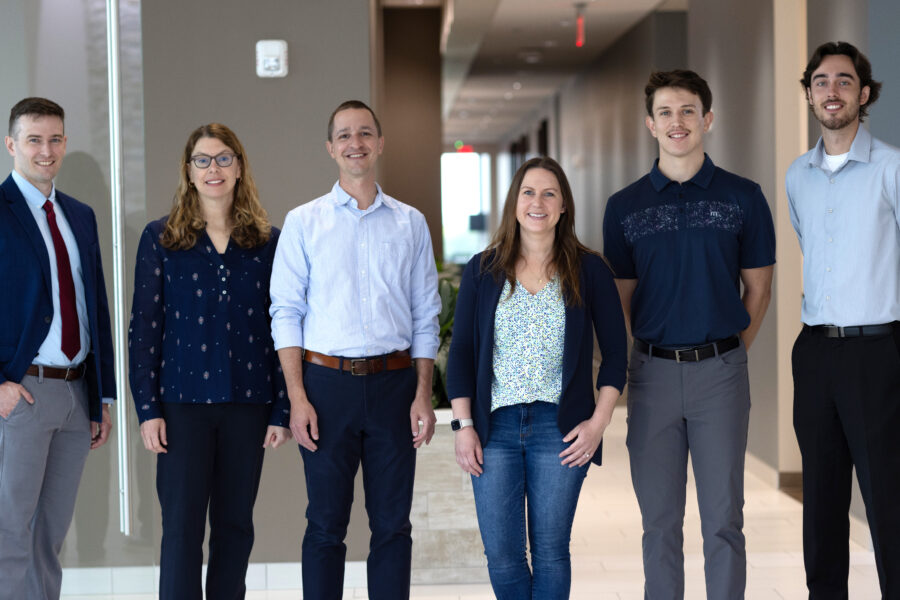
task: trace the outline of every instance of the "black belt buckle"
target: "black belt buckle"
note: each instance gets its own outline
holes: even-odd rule
[[[675,358],[677,363],[686,362],[700,362],[699,351],[698,347],[693,349],[675,350]],[[693,353],[692,358],[681,358],[683,353],[686,357],[691,357],[691,353]]]
[[[351,375],[356,376],[363,376],[368,374],[369,369],[365,368],[358,373],[356,369],[357,365],[367,365],[369,359],[361,358],[356,359],[350,359],[350,369]]]

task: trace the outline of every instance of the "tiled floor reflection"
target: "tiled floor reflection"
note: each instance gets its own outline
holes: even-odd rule
[[[631,486],[625,446],[625,410],[617,407],[613,422],[605,437],[603,467],[590,469],[578,507],[571,546],[573,559],[572,599],[611,600],[642,600],[641,535],[640,516]],[[801,505],[748,472],[746,479],[745,529],[748,555],[748,580],[746,594],[747,600],[801,600],[807,598],[802,561],[801,538]],[[689,476],[689,490],[685,521],[686,599],[705,599],[701,540],[696,499],[692,480]],[[877,600],[880,596],[873,555],[857,544],[851,544],[850,597],[856,600]],[[422,600],[488,600],[494,597],[488,584],[413,586],[412,598]],[[247,600],[295,600],[302,597],[301,590],[248,591]],[[343,596],[348,599],[367,598],[366,588],[347,588]],[[156,600],[154,595],[118,596],[115,600]],[[63,596],[67,600],[108,600],[107,596]]]

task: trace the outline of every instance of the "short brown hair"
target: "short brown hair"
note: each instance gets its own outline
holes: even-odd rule
[[[368,105],[361,101],[357,100],[349,100],[343,102],[332,112],[328,122],[327,139],[329,142],[333,141],[332,138],[334,126],[334,122],[336,114],[344,110],[351,109],[360,109],[367,110],[372,116],[375,124],[378,137],[382,137],[382,131],[380,123],[374,112]]]
[[[667,87],[683,89],[695,94],[701,99],[703,116],[711,110],[712,100],[712,93],[706,81],[693,71],[680,69],[669,71],[658,71],[652,72],[645,88],[645,101],[648,115],[653,116],[653,104],[655,93],[658,89]]]
[[[56,103],[48,99],[39,97],[29,97],[21,100],[13,106],[10,112],[8,131],[9,137],[15,137],[15,130],[19,118],[26,115],[37,116],[55,116],[64,121],[64,111],[62,107]]]
[[[860,90],[867,85],[870,89],[869,96],[866,103],[859,107],[859,119],[861,123],[868,114],[868,107],[875,103],[879,97],[882,83],[873,79],[871,63],[855,46],[848,42],[827,42],[820,45],[814,52],[807,65],[800,82],[806,92],[811,86],[813,73],[819,67],[826,56],[833,55],[846,55],[853,64],[860,81]]]

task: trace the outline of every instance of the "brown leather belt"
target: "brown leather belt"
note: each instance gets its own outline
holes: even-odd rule
[[[85,362],[75,367],[63,368],[34,365],[30,365],[26,371],[27,376],[28,375],[54,379],[62,379],[68,381],[76,380],[82,377],[85,372]]]
[[[346,358],[330,356],[309,350],[304,350],[303,360],[320,366],[349,372],[353,375],[364,375],[375,374],[385,370],[395,370],[409,368],[413,364],[408,350],[402,350],[381,356],[365,358]]]

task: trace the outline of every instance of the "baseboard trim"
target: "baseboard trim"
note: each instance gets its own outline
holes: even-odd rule
[[[91,595],[150,594],[158,592],[159,566],[133,566],[127,567],[93,568],[63,568],[62,595]],[[251,563],[248,567],[246,579],[247,589],[251,591],[278,590],[292,590],[301,589],[301,562],[291,563]],[[362,561],[345,562],[344,587],[366,587],[366,563]],[[206,565],[203,565],[203,578],[205,582]]]

